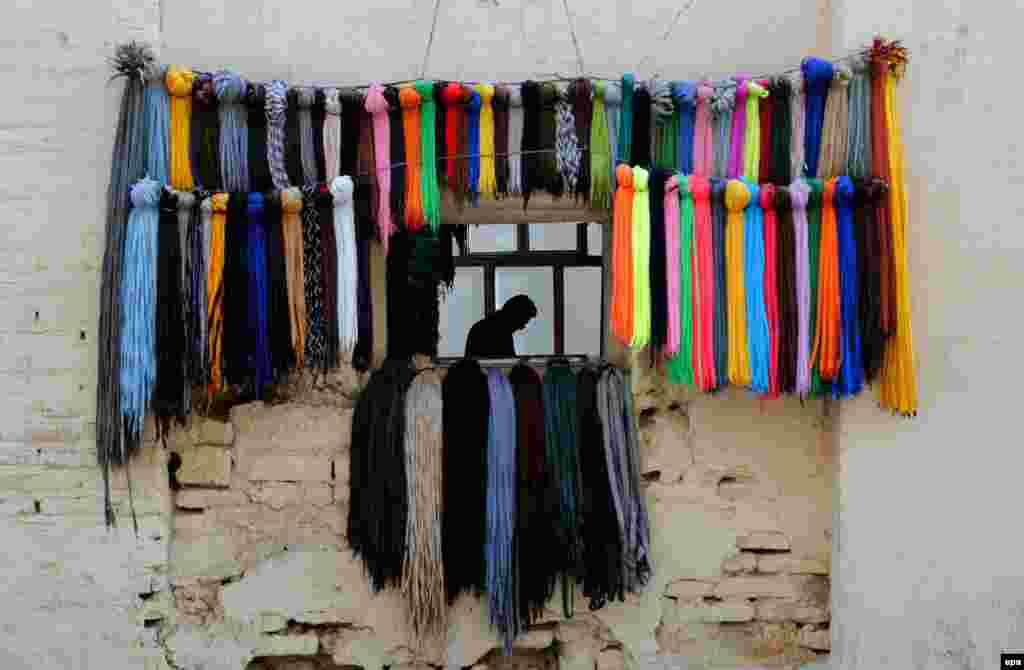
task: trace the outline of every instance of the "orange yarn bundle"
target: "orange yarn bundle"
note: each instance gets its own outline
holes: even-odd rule
[[[621,164],[615,169],[618,187],[615,193],[613,207],[612,310],[612,332],[624,344],[629,345],[633,337],[633,269],[632,246],[632,213],[634,196],[633,171],[627,164]]]
[[[405,177],[405,223],[408,230],[420,230],[425,224],[425,216],[423,208],[421,177],[422,165],[420,116],[419,109],[421,97],[413,85],[403,86],[399,94],[399,101],[403,111],[403,129],[404,133],[406,170]]]

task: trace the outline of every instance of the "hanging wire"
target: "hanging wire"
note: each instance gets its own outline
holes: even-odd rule
[[[576,54],[577,61],[580,77],[584,76],[585,71],[584,60],[575,29],[573,18],[568,4],[568,0],[563,0],[563,6],[565,11],[571,38]]]
[[[440,0],[435,0],[434,5],[432,23],[424,55],[420,72],[420,78],[425,78],[429,59],[436,31],[439,13],[440,4]]]

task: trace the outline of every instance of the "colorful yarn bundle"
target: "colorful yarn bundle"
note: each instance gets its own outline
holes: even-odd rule
[[[420,95],[414,86],[401,87],[399,98],[403,114],[405,168],[405,204],[403,208],[406,228],[413,231],[423,228],[426,222],[423,206],[421,173],[422,169],[421,133]]]
[[[746,160],[747,120],[751,109],[748,103],[750,81],[748,77],[739,76],[734,78],[736,84],[735,103],[730,138],[730,148],[727,177],[734,179],[742,178],[745,172]]]
[[[746,121],[744,147],[744,166],[742,176],[754,183],[759,182],[761,157],[761,130],[759,108],[762,98],[768,97],[768,91],[756,81],[749,81],[746,87]]]
[[[166,78],[166,89],[170,96],[170,184],[175,190],[191,190],[194,185],[191,161],[191,127],[193,87],[194,75],[192,71],[172,66],[167,69]]]
[[[613,216],[612,297],[611,317],[613,334],[623,343],[628,345],[633,341],[634,325],[634,289],[635,275],[633,263],[633,225],[634,175],[633,170],[624,164],[620,164],[616,169],[618,187],[616,191]]]
[[[282,216],[281,224],[287,276],[288,298],[288,310],[291,326],[291,339],[296,365],[301,369],[305,364],[307,315],[304,286],[305,273],[303,251],[303,235],[300,214],[303,208],[303,199],[301,191],[296,187],[291,187],[280,192]]]
[[[726,232],[726,246],[728,317],[729,351],[728,379],[732,385],[744,387],[750,386],[752,377],[748,335],[746,284],[744,278],[744,259],[745,255],[744,234],[745,222],[744,211],[751,202],[751,193],[746,184],[738,180],[729,180],[725,192],[725,202],[728,213]]]
[[[754,391],[763,394],[768,393],[770,381],[770,336],[764,287],[765,263],[764,215],[760,196],[761,190],[757,185],[746,183],[751,198],[745,212],[744,241],[744,275],[747,319],[747,336],[751,373],[751,386]]]
[[[613,166],[611,158],[612,152],[609,137],[608,114],[605,104],[607,86],[605,82],[597,81],[594,88],[593,108],[589,139],[590,171],[590,190],[589,199],[593,207],[606,209],[612,205],[613,190],[611,181]]]
[[[633,180],[634,192],[632,208],[631,227],[633,294],[633,329],[630,343],[633,348],[642,348],[651,341],[650,265],[650,215],[649,172],[643,168],[633,167]]]
[[[798,330],[799,326],[796,257],[796,227],[794,217],[791,191],[789,187],[784,186],[776,188],[775,209],[777,220],[775,277],[777,282],[778,324],[776,352],[778,385],[777,392],[790,395],[795,392],[797,381],[798,347]]]
[[[424,220],[435,236],[440,226],[440,195],[438,179],[435,120],[436,106],[433,95],[434,82],[421,80],[416,82],[416,92],[420,95],[421,107],[421,117],[420,122],[422,142],[421,147],[421,189]],[[493,111],[491,111],[491,137],[492,143],[491,152],[490,175],[492,186],[494,181],[493,144]],[[493,86],[489,90],[493,97]]]
[[[847,176],[837,178],[835,195],[838,223],[841,312],[841,363],[838,388],[840,397],[847,397],[858,394],[863,389],[864,377],[860,323],[860,269],[858,263],[858,245],[854,219],[854,206],[855,190],[853,181]]]
[[[694,265],[695,269],[694,292],[695,327],[694,334],[695,384],[705,392],[713,391],[719,384],[716,362],[715,341],[715,318],[716,302],[722,300],[716,292],[716,267],[714,229],[711,206],[712,188],[710,180],[704,177],[695,176],[690,178],[689,185],[693,201],[694,233]]]
[[[670,381],[679,384],[694,385],[695,380],[694,365],[695,360],[694,339],[695,284],[694,277],[694,215],[693,198],[690,186],[690,177],[681,175],[674,178],[678,187],[676,194],[679,200],[677,204],[678,217],[675,223],[679,230],[678,263],[678,278],[679,340],[675,355],[669,360],[668,371]]]
[[[683,251],[680,224],[680,179],[687,179],[678,175],[673,175],[667,181],[664,193],[664,223],[666,243],[666,293],[668,304],[667,338],[664,352],[671,358],[679,352],[682,345],[681,338],[681,293],[684,289],[682,284],[681,259]]]
[[[377,194],[376,217],[379,238],[383,247],[385,256],[388,252],[390,238],[396,230],[392,218],[391,205],[391,179],[390,162],[391,158],[389,105],[384,96],[384,88],[374,83],[368,90],[364,108],[371,115],[373,122],[373,132]],[[335,183],[336,174],[332,179],[332,190]]]
[[[697,84],[690,82],[674,82],[672,86],[673,95],[676,99],[679,113],[678,128],[677,169],[684,174],[695,174],[695,162],[697,131],[697,117],[699,105]],[[710,130],[708,105],[706,97],[700,125],[701,133],[702,149],[707,143],[706,137]],[[705,174],[700,176],[709,176]]]
[[[571,194],[576,194],[581,169],[582,155],[576,130],[576,119],[574,114],[573,107],[564,95],[560,95],[555,105],[556,129],[555,153],[559,173],[563,182],[564,191]]]
[[[494,120],[493,100],[495,92],[494,86],[490,84],[477,84],[474,89],[480,98],[479,123],[479,157],[480,167],[478,187],[478,192],[483,195],[493,197],[496,191]]]
[[[508,143],[509,154],[508,159],[509,168],[508,187],[509,193],[516,194],[522,193],[523,175],[523,158],[521,152],[523,146],[524,120],[523,102],[521,85],[509,85],[508,89],[509,97]],[[449,84],[449,87],[457,87],[461,90],[459,84]]]
[[[777,194],[775,187],[769,183],[761,187],[760,198],[763,217],[764,255],[764,269],[763,292],[768,331],[768,349],[769,375],[768,393],[772,396],[778,396],[780,392],[779,361],[780,335],[781,334],[778,275],[778,219],[776,210]]]
[[[819,258],[816,333],[812,359],[817,361],[819,371],[823,382],[833,382],[837,379],[842,353],[841,349],[842,327],[840,304],[839,252],[838,229],[835,202],[836,179],[830,179],[825,182],[821,203],[821,233]]]
[[[798,179],[790,187],[795,249],[795,277],[796,287],[797,335],[796,393],[802,397],[806,396],[810,391],[811,380],[810,367],[811,327],[811,310],[813,304],[811,300],[809,243],[808,236],[807,206],[810,189],[804,181]]]
[[[516,464],[517,431],[514,398],[509,380],[499,370],[491,369],[487,372],[490,403],[490,417],[487,446],[488,477],[487,498],[486,578],[490,621],[501,637],[506,654],[510,654],[513,641],[519,632],[519,610],[516,603],[516,581],[514,541],[517,481]]]
[[[356,236],[353,206],[354,183],[349,176],[336,177],[331,184],[331,190],[334,200],[334,211],[333,224],[335,232],[336,254],[338,260],[337,293],[336,308],[340,353],[347,356],[351,354],[356,344],[358,325],[356,259]]]
[[[805,175],[814,177],[820,173],[818,168],[821,154],[826,103],[834,76],[835,68],[831,62],[817,58],[805,58],[801,66],[805,94],[804,149]]]
[[[616,158],[617,162],[630,162],[632,155],[633,123],[634,110],[633,103],[635,83],[635,76],[628,73],[622,76],[621,85],[621,96],[620,119],[618,127],[617,153]]]
[[[481,175],[481,146],[480,121],[482,106],[482,100],[478,90],[471,90],[468,95],[467,114],[468,157],[467,180],[467,191],[470,201],[475,205],[479,203]]]
[[[264,217],[264,196],[259,193],[249,193],[247,205],[247,219],[248,255],[246,267],[249,275],[248,293],[249,297],[249,326],[248,331],[253,339],[253,357],[251,368],[253,374],[256,398],[262,398],[264,390],[273,380],[271,358],[269,316],[268,309],[270,291],[266,257],[267,233]]]
[[[218,109],[220,121],[220,155],[223,186],[226,190],[236,192],[247,192],[249,184],[248,163],[248,138],[247,111],[244,104],[247,91],[247,82],[237,74],[229,71],[222,71],[214,74],[214,86],[218,101]]]
[[[848,92],[851,75],[850,71],[843,66],[836,67],[826,103],[822,132],[821,151],[818,166],[818,177],[823,178],[839,176],[846,169],[849,120]]]
[[[611,171],[615,171],[618,163],[622,161],[620,148],[623,98],[622,85],[618,82],[604,82],[605,88],[604,97],[610,156],[609,163]]]

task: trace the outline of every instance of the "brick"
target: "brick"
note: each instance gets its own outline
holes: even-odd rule
[[[333,504],[334,493],[331,484],[304,484],[302,497],[303,503],[322,507]]]
[[[321,481],[326,482],[331,480],[331,467],[332,459],[327,456],[310,455],[296,452],[278,452],[276,453],[267,453],[252,460],[245,474],[251,481],[283,481],[292,482]]]
[[[728,574],[737,574],[754,572],[758,563],[756,555],[750,553],[742,552],[738,554],[730,556],[723,561],[722,568],[723,573]]]
[[[598,654],[596,666],[597,670],[625,670],[627,666],[624,652],[620,649],[611,648],[602,651]]]
[[[687,604],[678,605],[673,613],[669,614],[667,618],[670,623],[680,624],[691,623],[742,623],[754,620],[756,611],[752,604],[744,600],[737,599],[714,602]]]
[[[221,447],[205,446],[197,446],[182,449],[178,452],[183,463],[177,473],[177,479],[180,484],[198,486],[229,487],[232,465],[231,452]]]
[[[813,558],[802,558],[786,555],[767,555],[757,556],[757,571],[761,573],[774,573],[820,575],[826,576],[830,574],[829,562],[823,559]]]
[[[830,630],[819,630],[812,626],[806,626],[799,632],[799,646],[816,651],[825,652],[831,650]]]
[[[197,419],[194,426],[194,438],[197,444],[225,446],[231,446],[235,440],[234,427],[230,422],[222,422],[204,418],[202,419]]]
[[[798,600],[809,596],[810,581],[817,578],[798,576],[736,576],[725,579],[715,588],[714,595],[723,599],[734,598],[774,598]]]
[[[271,635],[261,636],[254,652],[254,656],[309,656],[317,654],[319,647],[319,640],[314,633],[298,635]]]
[[[255,503],[261,504],[276,510],[280,510],[286,507],[299,504],[302,499],[302,490],[298,484],[290,483],[268,483],[260,484],[249,489],[249,495]]]
[[[250,501],[242,491],[231,489],[202,489],[186,488],[178,491],[175,497],[175,507],[182,509],[205,509],[213,507],[220,507],[244,505]]]
[[[757,550],[788,551],[790,548],[790,542],[786,535],[780,532],[770,531],[758,531],[737,538],[737,548],[744,550]]]
[[[780,623],[791,621],[808,624],[821,624],[826,623],[831,619],[827,608],[818,606],[787,601],[766,600],[756,602],[756,618],[761,621]]]
[[[277,613],[262,613],[257,620],[257,629],[262,633],[274,633],[285,629],[288,625],[288,621],[286,617]]]
[[[669,584],[665,594],[670,597],[685,600],[699,599],[713,594],[716,586],[716,582],[688,579],[682,579]]]

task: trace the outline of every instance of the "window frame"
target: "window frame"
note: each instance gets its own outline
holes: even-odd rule
[[[553,329],[553,353],[547,356],[577,356],[582,352],[565,352],[565,268],[596,267],[601,269],[600,284],[600,357],[604,358],[606,354],[606,304],[607,269],[605,261],[607,237],[604,233],[604,225],[600,220],[574,223],[540,223],[535,225],[574,225],[576,229],[576,250],[530,250],[530,224],[470,224],[475,225],[516,225],[516,247],[515,251],[493,252],[473,252],[471,248],[464,254],[460,248],[454,258],[456,269],[463,267],[483,267],[484,285],[484,315],[488,316],[496,312],[496,269],[501,268],[552,268],[552,281],[554,318]],[[587,226],[592,224],[602,226],[602,253],[592,255],[588,248]],[[544,358],[545,355],[537,355],[530,358]]]

